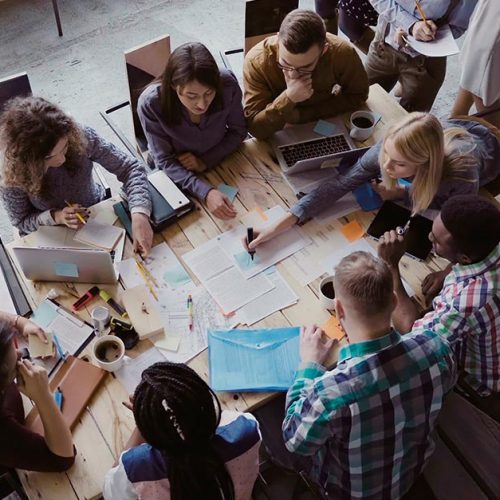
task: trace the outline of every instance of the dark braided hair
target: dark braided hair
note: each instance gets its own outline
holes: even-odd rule
[[[161,451],[166,459],[172,500],[179,500],[234,500],[234,485],[222,459],[217,455],[213,447],[213,439],[221,418],[221,409],[220,404],[214,392],[195,372],[184,364],[165,362],[159,362],[144,370],[140,383],[135,390],[133,408],[136,424],[146,442]]]

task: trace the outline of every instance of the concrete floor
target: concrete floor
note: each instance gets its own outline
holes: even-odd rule
[[[163,34],[170,34],[173,47],[191,40],[203,41],[215,55],[220,50],[242,46],[244,23],[244,0],[58,0],[64,36],[58,37],[51,2],[47,0],[0,0],[0,78],[24,71],[28,73],[34,92],[58,103],[79,121],[94,127],[109,140],[117,140],[97,112],[127,98],[127,86],[124,68],[123,51]],[[459,78],[458,56],[449,57],[447,78],[436,101],[435,111],[438,116],[445,116],[451,107]],[[12,229],[0,207],[0,235],[5,242],[12,238]],[[300,7],[313,8],[313,0],[301,0]],[[130,123],[127,115],[122,118],[126,127]]]

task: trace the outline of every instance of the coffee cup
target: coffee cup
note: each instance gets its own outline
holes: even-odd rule
[[[123,341],[119,338],[113,335],[105,335],[105,336],[98,338],[93,345],[93,355],[98,365],[105,370],[112,372],[118,369],[122,366],[125,353],[125,347]]]
[[[111,319],[110,313],[107,307],[101,306],[97,306],[91,310],[91,320],[97,334],[98,336],[103,335],[110,322],[110,317]]]
[[[372,134],[375,126],[376,121],[376,117],[373,112],[367,111],[355,111],[351,116],[350,121],[351,127],[350,134],[351,138],[359,141],[363,141],[369,138]]]
[[[335,309],[335,298],[334,279],[334,275],[329,275],[321,280],[319,287],[319,296],[321,305],[326,309],[331,311]]]

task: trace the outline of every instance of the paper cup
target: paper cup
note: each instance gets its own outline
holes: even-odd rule
[[[319,297],[321,305],[327,310],[332,311],[335,309],[335,300],[334,279],[334,275],[329,275],[321,280],[319,287]]]
[[[94,344],[92,352],[95,360],[98,365],[105,370],[112,372],[117,370],[122,366],[125,353],[125,347],[123,341],[119,338],[113,335],[107,335],[97,339]]]
[[[351,114],[350,123],[351,127],[350,134],[351,138],[359,141],[363,141],[367,139],[372,135],[375,125],[377,117],[372,112],[368,111],[357,111]]]
[[[90,316],[91,314],[92,325],[94,326],[97,335],[102,335],[109,324],[110,320],[110,313],[107,307],[101,306],[97,306],[91,310]]]

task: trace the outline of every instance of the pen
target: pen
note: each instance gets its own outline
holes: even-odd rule
[[[248,227],[247,230],[247,244],[249,245],[254,239],[254,234],[253,227]],[[254,258],[255,250],[249,250],[248,252],[253,262]]]
[[[75,312],[76,311],[80,309],[92,301],[99,293],[99,289],[96,285],[90,289],[80,298],[74,303],[72,304],[72,308]]]
[[[410,217],[403,228],[400,227],[396,228],[396,233],[400,236],[401,236],[405,235],[408,230],[409,230],[411,221],[412,221],[412,217]]]
[[[56,346],[56,348],[61,359],[65,360],[65,354],[59,342],[59,341],[58,337],[54,334],[53,337],[54,342]]]
[[[76,212],[75,214],[76,216],[82,224],[86,224],[86,222],[84,218],[79,214],[81,213]],[[66,199],[65,202],[66,203],[68,207],[73,208],[72,204],[70,204]]]
[[[99,291],[99,296],[112,308],[122,317],[128,317],[128,315],[125,309],[112,298],[106,291],[102,290]]]
[[[190,295],[188,295],[187,304],[189,319],[189,326],[190,332],[193,328],[193,303],[192,296]]]
[[[59,387],[58,386],[56,390],[54,393],[54,397],[57,407],[58,405],[59,410],[62,410],[63,398],[63,394]]]

